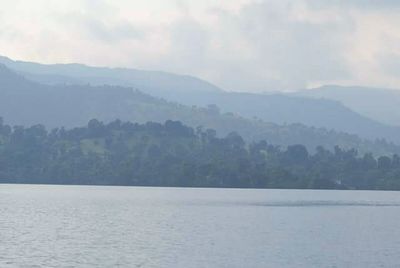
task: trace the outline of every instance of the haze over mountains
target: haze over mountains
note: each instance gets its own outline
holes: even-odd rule
[[[36,63],[19,61],[14,61],[6,57],[0,56],[0,63],[5,65],[10,68],[21,73],[26,78],[45,84],[74,84],[109,85],[115,85],[131,87],[156,96],[167,97],[174,93],[176,95],[187,92],[189,88],[191,92],[217,92],[222,90],[209,82],[190,76],[179,75],[160,71],[149,71],[121,68],[91,67],[81,64],[58,64],[48,65]]]
[[[339,101],[348,107],[357,112],[375,120],[391,125],[400,126],[400,91],[391,89],[370,88],[354,86],[340,86],[330,85],[308,90],[302,90],[292,94],[294,96],[311,97],[311,98],[336,100]]]
[[[168,120],[178,120],[194,128],[200,126],[215,129],[221,137],[233,131],[237,132],[249,141],[263,140],[264,139],[273,144],[285,146],[293,144],[303,144],[313,151],[319,144],[331,149],[336,145],[346,148],[357,148],[361,153],[368,152],[373,152],[378,155],[396,153],[400,152],[400,147],[381,141],[366,141],[354,135],[306,126],[301,124],[279,125],[258,120],[245,118],[231,113],[221,113],[215,105],[206,108],[186,106],[150,96],[134,89],[116,86],[62,85],[46,85],[31,81],[16,73],[4,66],[0,66],[0,114],[7,123],[14,125],[24,125],[43,124],[49,128],[65,126],[66,127],[73,127],[86,125],[89,120],[94,118],[107,122],[119,119],[142,123],[150,121],[157,122],[164,122]]]
[[[227,92],[203,80],[188,76],[183,76],[162,72],[144,71],[129,69],[117,69],[93,67],[77,64],[64,64],[48,65],[26,62],[14,61],[2,56],[0,62],[31,80],[50,85],[85,85],[90,84],[95,86],[106,85],[111,85],[136,88],[145,93],[171,101],[190,106],[194,105],[204,107],[210,104],[216,104],[223,113],[232,112],[249,119],[255,118],[277,124],[289,124],[298,123],[314,127],[320,127],[353,134],[369,139],[383,138],[400,144],[400,127],[391,126],[385,123],[395,123],[397,118],[396,111],[400,115],[396,106],[396,99],[392,98],[392,105],[386,105],[387,109],[379,114],[384,109],[374,109],[373,99],[385,101],[389,98],[386,91],[373,91],[372,95],[364,101],[363,88],[358,88],[357,94],[347,91],[326,90],[304,91],[292,95],[282,94],[259,94]],[[385,124],[378,121],[383,118],[387,120],[380,120]],[[393,114],[390,118],[387,114]]]

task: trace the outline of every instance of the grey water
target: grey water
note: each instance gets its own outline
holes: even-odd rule
[[[350,191],[266,190],[117,187],[23,185],[0,185],[0,267],[297,267],[400,267],[400,193],[394,192]]]

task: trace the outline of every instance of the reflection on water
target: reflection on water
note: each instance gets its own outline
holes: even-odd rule
[[[400,194],[396,192],[278,190],[200,189],[109,187],[0,185],[0,267],[302,267],[397,267],[400,262],[400,233],[397,226],[400,221]]]

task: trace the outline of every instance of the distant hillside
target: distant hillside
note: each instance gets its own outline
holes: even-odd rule
[[[217,92],[222,90],[208,82],[192,76],[180,75],[159,71],[150,71],[122,68],[90,67],[80,64],[59,64],[49,65],[19,61],[14,61],[6,57],[0,56],[0,63],[22,74],[27,78],[31,80],[46,84],[85,84],[89,83],[93,85],[116,85],[132,87],[157,96],[175,94],[179,94],[185,92]]]
[[[179,97],[183,103],[202,105],[209,103],[214,103],[218,105],[223,112],[232,111],[247,118],[258,118],[264,121],[280,124],[287,124],[300,123],[309,126],[320,127],[353,134],[369,139],[384,138],[400,144],[400,127],[395,127],[387,125],[371,119],[358,113],[353,111],[339,102],[325,99],[315,99],[306,97],[288,96],[281,94],[271,94],[231,93],[219,92],[217,93],[207,93],[199,94],[194,98],[187,98],[182,100],[183,97]]]
[[[97,118],[105,122],[109,122],[118,119],[142,123],[150,121],[157,122],[164,122],[168,120],[178,120],[192,127],[203,126],[203,129],[211,128],[217,130],[220,135],[226,135],[231,132],[235,131],[241,134],[248,141],[260,140],[264,139],[274,144],[285,146],[298,143],[306,145],[312,151],[319,145],[332,149],[336,145],[346,148],[356,148],[362,153],[371,151],[378,155],[400,153],[400,148],[384,141],[366,141],[356,136],[318,128],[307,127],[301,124],[291,124],[280,126],[276,124],[266,123],[260,120],[252,120],[230,113],[221,113],[214,105],[207,108],[185,106],[153,97],[133,89],[114,86],[100,86],[96,87],[85,85],[76,86],[62,85],[56,86],[44,85],[30,81],[8,69],[4,66],[0,66],[0,116],[5,117],[8,123],[14,125],[32,125],[41,123],[50,128],[65,126],[69,127],[84,126],[91,118]]]
[[[338,86],[330,85],[308,90],[299,91],[291,95],[309,97],[320,99],[321,98],[340,101],[345,105],[355,111],[370,118],[383,122],[390,125],[400,126],[400,90],[383,89],[353,86],[351,87]]]
[[[17,71],[29,79],[50,85],[61,84],[71,85],[75,84],[100,86],[104,84],[136,88],[148,94],[186,105],[206,106],[210,104],[216,104],[223,113],[232,112],[246,118],[257,118],[267,122],[278,124],[287,124],[298,123],[321,128],[325,128],[357,135],[363,138],[370,139],[383,138],[400,144],[400,127],[392,127],[368,118],[369,113],[355,112],[339,102],[325,99],[313,99],[297,95],[289,96],[282,94],[258,94],[226,92],[207,82],[193,77],[175,75],[162,72],[155,72],[126,69],[116,69],[92,67],[78,64],[66,64],[46,65],[34,63],[14,61],[3,57],[0,62]],[[384,115],[372,118],[384,118]]]

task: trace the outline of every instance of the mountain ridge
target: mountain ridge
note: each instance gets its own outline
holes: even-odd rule
[[[223,113],[234,113],[249,119],[257,118],[267,122],[278,124],[294,124],[298,123],[319,128],[325,128],[357,135],[366,139],[372,139],[383,138],[400,144],[400,127],[390,126],[367,117],[354,111],[337,100],[324,100],[307,97],[283,94],[264,94],[228,92],[221,90],[210,90],[194,87],[187,83],[175,82],[175,85],[181,83],[178,88],[170,89],[173,85],[147,78],[142,78],[138,83],[135,76],[131,76],[127,74],[117,74],[113,79],[99,75],[96,79],[82,76],[68,77],[75,80],[66,85],[76,84],[83,85],[90,84],[96,86],[108,84],[125,87],[132,87],[154,96],[189,106],[195,105],[202,107],[212,104],[216,104]],[[28,64],[30,69],[44,68],[54,76],[57,72],[60,77],[66,74],[53,70],[51,65],[21,62],[15,62],[7,58],[8,64],[18,64],[20,73],[28,78],[51,85],[56,81],[61,82],[53,77],[45,79],[39,74],[35,77],[23,72],[22,67]],[[84,68],[87,72],[96,73],[97,68],[78,64],[79,68]],[[119,69],[106,69],[107,72],[111,70],[118,72]],[[69,65],[57,65],[68,69]],[[153,88],[148,87],[152,82]],[[154,88],[161,84],[161,88]],[[203,85],[209,86],[207,82]]]
[[[307,90],[301,90],[287,95],[299,96],[313,98],[321,98],[339,101],[346,105],[348,107],[357,112],[367,116],[372,119],[380,121],[393,126],[400,126],[400,90],[371,87],[351,86],[326,85],[321,87]]]
[[[165,90],[171,90],[173,89],[179,91],[186,89],[187,85],[189,84],[192,91],[194,90],[211,91],[221,91],[223,90],[209,82],[193,76],[170,73],[171,72],[160,71],[142,70],[130,68],[126,68],[94,67],[78,63],[56,64],[45,64],[23,61],[16,61],[4,56],[0,56],[0,62],[9,68],[19,72],[28,78],[31,75],[36,76],[37,79],[42,79],[41,75],[51,77],[52,75],[59,76],[63,73],[62,77],[64,77],[66,83],[71,78],[78,76],[84,79],[103,78],[104,79],[115,79],[116,83],[119,80],[128,80],[127,77],[133,77],[140,82],[136,85],[132,84],[126,85],[137,88],[144,87],[149,90],[156,87]],[[102,85],[101,79],[97,83],[97,85]],[[157,83],[158,80],[166,84]],[[106,84],[113,84],[111,83],[103,83]]]
[[[142,123],[150,121],[157,122],[164,122],[168,120],[178,120],[191,127],[215,128],[220,135],[226,135],[232,132],[237,132],[248,141],[267,140],[273,144],[284,146],[300,143],[313,150],[320,145],[332,150],[336,145],[346,148],[357,148],[361,153],[368,152],[373,152],[377,155],[400,153],[400,147],[382,140],[372,141],[367,141],[356,136],[325,129],[308,127],[301,124],[279,125],[272,123],[266,123],[261,120],[247,119],[232,113],[222,113],[214,107],[191,107],[153,97],[134,89],[114,86],[62,85],[56,86],[43,85],[36,82],[32,82],[18,75],[14,74],[15,83],[6,85],[0,82],[0,116],[5,118],[12,125],[28,125],[42,124],[49,128],[62,127],[76,127],[86,125],[90,119],[97,118],[107,123],[117,119]],[[11,72],[5,68],[0,68],[0,81]],[[25,86],[20,85],[25,82]]]

